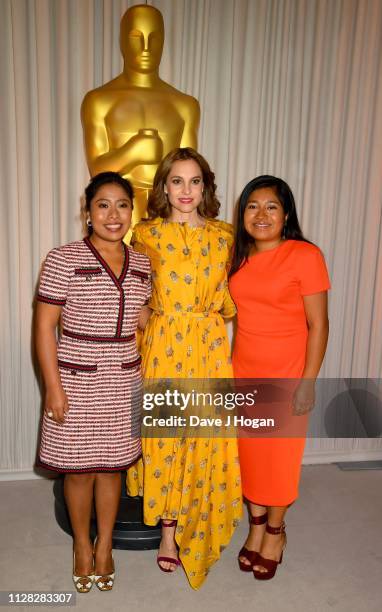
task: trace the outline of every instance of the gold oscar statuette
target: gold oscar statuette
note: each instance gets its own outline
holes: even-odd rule
[[[197,134],[200,116],[199,104],[196,99],[178,90],[159,78],[159,68],[164,42],[164,27],[162,14],[155,7],[148,5],[136,5],[129,8],[122,17],[120,33],[120,46],[124,62],[123,72],[114,79],[87,93],[82,103],[81,114],[87,163],[92,176],[100,172],[109,170],[118,172],[131,181],[135,192],[135,202],[132,225],[145,216],[148,196],[158,164],[167,153],[177,147],[197,147]]]

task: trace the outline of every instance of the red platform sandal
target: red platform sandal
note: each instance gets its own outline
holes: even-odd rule
[[[240,570],[246,572],[250,572],[253,570],[253,566],[255,562],[256,557],[259,553],[256,551],[252,551],[243,546],[239,552],[238,559],[239,566]],[[251,516],[249,523],[255,525],[259,525],[263,524],[267,522],[268,515],[266,512],[264,515],[258,516]],[[247,564],[240,560],[240,557],[243,557],[248,560],[249,564]]]
[[[284,541],[279,561],[277,561],[265,558],[258,552],[254,565],[260,565],[268,571],[262,572],[258,570],[253,569],[255,579],[260,580],[269,580],[273,578],[276,572],[278,565],[282,563],[283,554],[286,544],[286,540],[285,523],[283,522],[281,526],[276,528],[270,526],[268,523],[266,527],[266,532],[270,534],[275,535],[283,534],[284,538]]]
[[[160,562],[168,562],[173,564],[177,566],[181,565],[180,561],[178,558],[174,558],[165,556],[158,556],[157,558],[157,562],[158,566],[161,570],[162,571],[168,573],[172,573],[176,571],[177,567],[173,569],[167,569],[163,568],[160,564]],[[161,522],[162,527],[172,527],[176,525],[177,524],[177,520],[173,520],[166,523],[165,524],[163,520]]]

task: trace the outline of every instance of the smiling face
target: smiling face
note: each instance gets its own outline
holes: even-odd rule
[[[254,240],[256,245],[268,248],[272,248],[278,245],[282,239],[283,230],[287,217],[284,211],[282,204],[273,188],[269,187],[265,187],[256,190],[251,193],[248,199],[244,213],[244,226],[246,231]]]
[[[108,183],[101,186],[97,191],[90,203],[90,210],[88,214],[93,228],[92,238],[98,240],[109,242],[114,242],[122,240],[130,227],[132,212],[132,202],[125,190],[118,184],[112,183]]]
[[[202,201],[203,197],[203,178],[202,171],[198,163],[192,159],[174,162],[167,177],[164,189],[172,209],[172,214],[193,214]]]
[[[121,21],[121,30],[120,41],[122,54],[124,58],[126,66],[132,70],[146,74],[154,71],[158,69],[160,62],[163,48],[164,38],[164,32],[163,19],[161,13],[153,7],[149,6],[134,6],[127,10]]]

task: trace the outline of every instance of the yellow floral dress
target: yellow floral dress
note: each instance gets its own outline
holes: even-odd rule
[[[230,350],[223,317],[232,317],[236,311],[227,287],[227,266],[233,239],[232,227],[223,221],[207,220],[204,227],[192,227],[185,223],[172,222],[159,218],[135,225],[132,242],[135,249],[148,255],[151,261],[153,282],[153,293],[149,306],[154,310],[145,330],[141,346],[144,378],[232,378]],[[161,518],[177,519],[176,540],[179,547],[179,557],[192,587],[196,589],[201,586],[210,568],[229,541],[242,513],[240,473],[236,438],[173,438],[146,438],[142,440],[144,473],[142,492],[141,465],[133,466],[128,472],[128,491],[133,495],[144,492],[144,522],[149,525],[156,525]]]

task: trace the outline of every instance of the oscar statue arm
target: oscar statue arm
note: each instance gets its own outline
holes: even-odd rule
[[[123,175],[127,175],[137,166],[143,164],[159,164],[163,154],[163,144],[156,130],[147,130],[149,134],[142,130],[129,139],[121,146],[117,148],[111,148],[105,122],[105,105],[90,91],[84,98],[81,108],[81,114],[87,163],[92,176],[100,172],[107,170],[118,172]]]
[[[190,96],[187,96],[187,100],[180,107],[180,111],[184,122],[184,126],[180,146],[183,147],[191,147],[197,150],[197,136],[200,119],[200,107],[198,101],[194,98]]]

